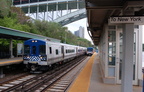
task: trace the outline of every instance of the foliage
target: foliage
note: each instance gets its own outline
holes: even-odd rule
[[[53,22],[44,21],[43,19],[43,21],[37,20],[36,20],[32,23],[34,24],[34,28],[36,28],[36,30],[40,32],[40,34],[45,36],[53,38],[60,39],[62,43],[67,43],[69,44],[82,46],[87,47],[92,46],[90,41],[89,41],[85,39],[80,38],[74,35],[69,31],[68,30],[66,27],[62,27],[60,24]]]
[[[1,3],[0,8],[0,16],[1,18],[8,15],[10,11],[11,0],[0,0],[0,5]]]
[[[0,21],[0,26],[2,26],[14,29],[24,31],[30,32],[30,27],[26,24],[23,25],[18,22],[17,19],[16,19],[9,17],[3,17],[5,18],[1,18]]]
[[[0,39],[0,54],[3,53],[7,54],[5,53],[9,54],[8,53],[10,54],[9,50],[10,40],[11,39]],[[17,43],[23,43],[23,41],[15,40],[13,40],[13,51],[15,53],[13,53],[15,57],[17,53],[16,51],[18,50],[16,50],[17,48]]]
[[[24,24],[29,21],[30,21],[30,17],[24,15],[26,14],[18,7],[11,7],[10,10],[11,8],[11,13],[13,13],[17,15],[17,18],[20,24]]]
[[[80,38],[74,35],[69,31],[68,31],[66,27],[62,27],[60,24],[52,22],[45,21],[35,20],[34,21],[30,23],[31,22],[28,22],[24,24],[23,25],[19,23],[17,19],[9,17],[3,17],[5,18],[1,18],[0,21],[0,26],[2,26],[14,29],[23,31],[28,32],[34,33],[37,34],[42,35],[53,38],[60,39],[62,43],[66,43],[76,45],[83,46],[87,47],[92,45],[91,44],[90,41],[89,41],[85,39]]]

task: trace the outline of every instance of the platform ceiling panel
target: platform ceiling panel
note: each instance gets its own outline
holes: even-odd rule
[[[95,7],[100,6],[119,6],[123,4],[124,3],[122,2],[126,0],[85,0],[91,3],[93,5],[95,5]]]

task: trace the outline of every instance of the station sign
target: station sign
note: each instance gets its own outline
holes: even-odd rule
[[[132,23],[142,25],[144,25],[144,17],[110,17],[109,22],[111,24],[117,24],[128,23]]]

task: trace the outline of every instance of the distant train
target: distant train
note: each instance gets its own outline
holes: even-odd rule
[[[49,69],[52,65],[57,64],[62,64],[62,63],[70,60],[81,55],[84,55],[86,53],[86,49],[87,48],[83,47],[72,45],[60,43],[51,42],[46,40],[32,39],[25,41],[24,44],[24,57],[23,55],[24,64],[26,64],[27,69],[30,69],[32,71],[41,70],[45,70]]]
[[[93,55],[94,51],[95,51],[93,47],[87,47],[86,55]]]

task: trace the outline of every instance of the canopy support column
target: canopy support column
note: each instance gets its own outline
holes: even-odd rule
[[[133,49],[134,45],[133,47],[134,43],[134,24],[124,24],[123,35],[123,53],[122,68],[122,92],[133,92],[133,83],[132,85],[133,79],[133,53],[134,47]]]
[[[13,41],[14,40],[10,39],[10,48],[9,46],[10,52],[10,58],[11,58],[15,57],[13,55]]]

